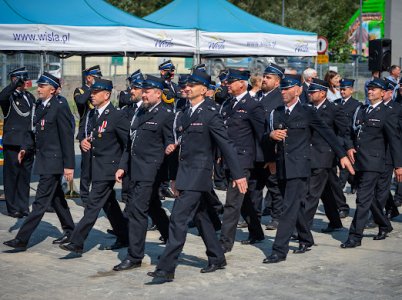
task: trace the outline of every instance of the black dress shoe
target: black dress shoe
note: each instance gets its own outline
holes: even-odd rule
[[[242,240],[241,243],[243,245],[250,245],[258,243],[260,243],[266,238],[258,239],[250,238],[252,239]]]
[[[8,216],[15,218],[22,218],[23,216],[23,214],[19,212],[15,212],[13,213],[9,213]]]
[[[333,227],[330,225],[329,224],[326,228],[322,228],[321,231],[323,233],[329,233],[333,232],[340,231],[344,228],[342,227]]]
[[[134,262],[128,259],[125,259],[119,264],[113,267],[113,270],[116,271],[122,271],[141,267],[141,262]]]
[[[296,254],[302,254],[306,252],[311,250],[310,247],[312,247],[305,244],[300,244],[298,249],[294,250],[293,253]]]
[[[27,243],[23,242],[20,240],[16,238],[11,240],[10,240],[3,243],[3,244],[12,248],[14,248],[19,250],[23,250],[25,251],[27,247]]]
[[[340,245],[341,248],[354,248],[360,246],[361,246],[361,241],[357,241],[348,239],[348,240]]]
[[[116,241],[114,244],[107,246],[106,246],[100,250],[115,250],[123,248],[128,247],[128,242],[124,242],[117,240]]]
[[[248,228],[248,226],[247,222],[243,221],[241,223],[240,221],[237,225],[237,228]]]
[[[286,259],[286,257],[280,257],[276,254],[271,254],[271,255],[264,259],[263,262],[264,263],[268,264],[273,263],[278,263],[282,261],[285,261]]]
[[[266,225],[266,230],[277,230],[279,224],[278,221],[274,220],[273,220]]]
[[[205,267],[200,270],[201,273],[207,273],[214,272],[219,269],[224,269],[227,264],[225,259],[222,263],[216,264],[209,264]]]
[[[70,242],[70,234],[66,234],[61,237],[52,241],[52,244],[65,244]]]
[[[165,238],[161,236],[160,235],[159,239],[161,242],[161,244],[166,245],[167,241],[167,238]]]
[[[377,235],[373,237],[373,240],[382,240],[386,239],[387,235],[388,236],[386,231],[380,231]]]
[[[339,212],[339,216],[341,219],[345,218],[349,216],[349,210],[340,210]]]
[[[22,211],[21,214],[25,217],[29,215],[29,210],[25,211]]]
[[[160,283],[173,281],[174,277],[174,273],[169,273],[165,271],[161,270],[156,270],[152,272],[148,272],[147,275],[154,278],[155,279]]]
[[[72,243],[68,243],[70,244],[60,244],[59,247],[64,250],[67,251],[76,253],[81,254],[83,253],[83,247],[81,246],[76,245]]]

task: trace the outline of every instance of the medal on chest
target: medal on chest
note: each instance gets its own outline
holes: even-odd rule
[[[98,138],[102,138],[102,133],[106,131],[105,130],[107,126],[107,121],[103,121],[101,125],[101,126],[98,127]]]
[[[42,119],[40,125],[41,123],[41,130],[44,130],[45,120],[46,119]]]

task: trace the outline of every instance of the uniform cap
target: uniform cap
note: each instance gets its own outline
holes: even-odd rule
[[[290,87],[296,86],[296,85],[300,87],[302,83],[301,79],[301,75],[293,74],[285,74],[281,81],[280,86],[283,89],[292,88]]]
[[[37,81],[37,84],[49,85],[53,86],[56,89],[60,87],[60,80],[56,77],[52,75],[47,72],[44,72]]]
[[[149,89],[154,88],[158,89],[163,90],[165,86],[164,84],[164,80],[161,78],[156,77],[151,75],[144,75],[144,79],[142,82],[141,87],[144,89]]]
[[[98,78],[96,78],[92,86],[91,85],[91,90],[94,91],[100,91],[105,90],[111,92],[113,88],[113,84],[112,81],[104,79]]]

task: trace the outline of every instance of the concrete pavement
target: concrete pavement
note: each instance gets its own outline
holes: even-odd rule
[[[158,231],[149,231],[147,236],[146,255],[142,268],[121,272],[112,272],[112,267],[125,257],[127,248],[116,251],[101,251],[99,247],[113,243],[114,238],[105,232],[110,226],[106,218],[101,214],[85,245],[83,257],[79,257],[67,253],[51,243],[53,239],[60,236],[61,230],[57,217],[54,213],[47,213],[32,237],[27,252],[9,253],[9,248],[1,243],[14,237],[23,220],[16,220],[5,215],[6,210],[4,201],[0,201],[0,299],[141,299],[317,299],[402,299],[402,217],[397,217],[393,223],[394,230],[385,241],[374,241],[371,237],[377,233],[377,229],[367,230],[361,247],[354,249],[341,249],[338,245],[347,238],[347,230],[328,235],[320,233],[319,229],[326,226],[327,221],[322,212],[322,205],[315,219],[313,231],[316,244],[308,253],[298,255],[290,253],[286,261],[278,264],[270,265],[262,264],[262,260],[270,253],[275,231],[265,231],[266,239],[263,243],[255,245],[242,245],[236,241],[233,251],[226,255],[228,265],[225,270],[220,270],[210,274],[201,274],[200,269],[207,263],[204,246],[195,229],[190,229],[174,282],[161,285],[150,285],[151,278],[145,273],[154,270],[158,255],[162,253],[164,246],[160,244]],[[72,200],[68,200],[74,220],[77,223],[83,214],[83,209]],[[247,238],[247,231],[239,228],[237,236],[238,241]],[[163,202],[166,208],[171,209],[174,200],[170,199]],[[348,203],[354,208],[354,195],[348,195]],[[352,218],[344,219],[344,225],[347,229]],[[225,193],[218,191],[219,196],[223,201]],[[297,243],[291,242],[292,249],[298,247]],[[267,223],[269,218],[263,217],[263,223]]]

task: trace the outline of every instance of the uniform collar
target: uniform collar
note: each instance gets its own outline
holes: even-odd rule
[[[107,103],[108,104],[106,104],[100,108],[98,109],[97,107],[97,109],[99,116],[99,118],[108,106],[109,106],[110,102],[109,100]]]
[[[295,107],[299,102],[300,101],[296,101],[294,104],[289,107],[287,106],[285,106],[287,110],[288,109],[290,112],[291,113]]]
[[[347,97],[349,98],[342,98],[342,102],[343,101],[346,103],[352,96]]]
[[[371,105],[369,102],[369,106],[372,106],[372,110],[373,109],[374,109],[382,103],[384,102],[382,101],[381,101],[373,105]]]
[[[43,101],[42,100],[42,104],[45,108],[46,106],[52,98],[54,96],[51,96],[51,97]]]
[[[240,101],[248,92],[249,91],[245,91],[245,92],[235,97],[236,98],[236,102]]]
[[[324,99],[319,105],[315,106],[314,106],[317,110],[324,104],[327,99]]]
[[[162,102],[161,100],[160,102],[159,102],[153,106],[148,109],[149,113],[150,112]]]
[[[206,100],[204,100],[199,103],[193,106],[190,106],[192,110],[192,113],[194,113],[194,111]]]

